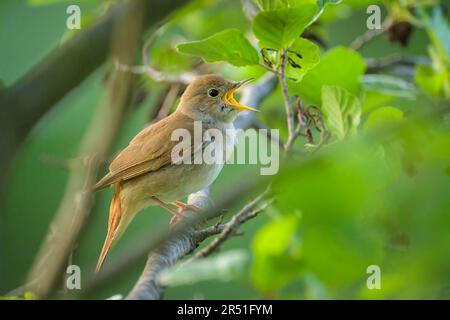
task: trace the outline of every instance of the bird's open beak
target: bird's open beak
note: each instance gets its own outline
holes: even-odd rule
[[[236,101],[233,95],[234,91],[235,91],[242,86],[247,83],[253,80],[255,78],[250,78],[245,80],[237,82],[233,84],[232,88],[227,91],[224,96],[224,101],[225,99],[226,103],[232,106],[237,109],[244,110],[248,110],[256,112],[258,112],[258,110],[247,106],[245,106]]]

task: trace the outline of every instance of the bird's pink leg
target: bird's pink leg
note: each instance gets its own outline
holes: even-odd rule
[[[182,214],[183,211],[187,210],[191,210],[197,212],[201,211],[201,209],[194,205],[192,205],[186,204],[180,201],[173,201],[172,203],[176,206],[182,210],[178,211]]]
[[[179,208],[178,214],[179,212],[179,215],[175,216],[173,216],[169,224],[173,224],[174,223],[180,218],[183,216],[185,211],[188,210],[194,211],[197,212],[201,211],[201,209],[194,205],[192,205],[186,204],[180,201],[174,201],[171,203]]]
[[[173,208],[169,206],[169,205],[158,198],[154,196],[153,195],[152,199],[160,205],[160,206],[169,211],[173,215],[171,220],[170,220],[169,224],[171,224],[178,220],[178,219],[182,217],[182,213],[180,213]]]

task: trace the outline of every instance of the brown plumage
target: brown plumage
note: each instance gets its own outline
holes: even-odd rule
[[[97,271],[100,269],[110,248],[120,237],[137,212],[149,205],[160,205],[175,215],[181,215],[174,209],[166,203],[175,201],[175,205],[181,208],[181,214],[186,206],[177,201],[190,193],[198,191],[213,182],[222,168],[221,164],[195,164],[173,163],[171,156],[172,150],[179,142],[171,139],[172,132],[177,129],[186,129],[191,135],[191,145],[185,157],[193,157],[198,152],[202,152],[206,143],[194,144],[194,121],[201,121],[203,131],[213,128],[224,131],[233,127],[232,122],[240,110],[255,110],[241,105],[235,101],[231,93],[247,81],[236,83],[229,82],[217,75],[206,75],[199,78],[189,85],[181,98],[180,104],[174,113],[158,122],[147,127],[135,136],[129,144],[112,162],[109,167],[109,173],[96,184],[94,189],[99,190],[111,185],[114,185],[114,194],[110,208],[107,236],[97,264]],[[234,136],[230,145],[224,146],[229,149],[234,143]],[[212,88],[219,93],[213,96]]]
[[[99,190],[117,182],[128,180],[145,173],[157,170],[164,166],[171,164],[171,150],[179,141],[170,141],[171,134],[175,129],[184,128],[191,132],[193,131],[194,123],[190,117],[180,112],[176,112],[152,125],[144,129],[133,138],[129,144],[111,163],[109,167],[109,173],[95,184],[95,190]]]

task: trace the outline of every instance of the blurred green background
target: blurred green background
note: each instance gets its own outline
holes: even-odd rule
[[[377,140],[363,137],[320,154],[317,160],[309,159],[292,164],[276,179],[275,190],[280,192],[276,205],[242,227],[245,235],[228,240],[222,250],[243,249],[248,256],[241,270],[229,279],[218,279],[168,287],[165,299],[246,299],[272,297],[279,298],[448,298],[450,293],[450,258],[448,254],[450,217],[449,138],[445,127],[436,134],[436,124],[422,123],[392,134],[408,140],[418,130],[433,137],[419,146],[424,169],[411,177],[400,170],[393,174],[372,151],[378,147]],[[70,168],[76,158],[80,140],[102,98],[107,65],[98,70],[68,95],[40,121],[20,150],[9,176],[6,195],[1,204],[4,208],[0,223],[0,296],[25,283],[27,274],[61,200]],[[69,39],[72,32],[66,29],[66,5],[76,3],[82,10],[82,30],[101,16],[109,1],[51,1],[1,0],[0,5],[0,78],[6,86],[10,85],[53,49]],[[175,51],[174,46],[181,42],[201,39],[227,28],[237,28],[250,35],[250,24],[240,9],[240,0],[225,1],[201,1],[168,24],[150,51],[152,62],[162,70],[173,73],[191,69],[196,61]],[[327,8],[316,29],[329,48],[347,46],[359,35],[366,31],[366,8],[369,1],[343,1],[343,3]],[[97,194],[91,221],[74,253],[72,263],[79,265],[85,277],[97,258],[104,240],[111,190],[105,190]],[[127,109],[119,136],[111,153],[116,154],[147,122],[166,87],[142,76],[135,79],[135,91],[143,90],[148,93],[145,99],[136,101]],[[170,216],[160,208],[150,207],[136,217],[119,243],[111,252],[107,264],[135,241],[166,227]],[[428,56],[429,37],[424,29],[414,28],[406,48],[389,42],[382,36],[369,43],[359,53],[365,58],[377,58],[392,54]],[[227,165],[213,186],[213,198],[239,185],[243,178],[257,174],[257,165]],[[142,270],[145,260],[87,298],[102,298],[129,292]],[[281,93],[278,89],[262,106],[261,120],[285,133]],[[413,99],[391,96],[385,104],[407,112],[439,105],[437,100],[419,90]],[[204,70],[219,72],[234,80],[263,73],[255,67],[236,67],[223,63],[203,66]],[[367,265],[381,265],[383,290],[367,290],[365,286]],[[250,198],[244,198],[229,211],[234,212]],[[401,248],[389,249],[393,241]]]

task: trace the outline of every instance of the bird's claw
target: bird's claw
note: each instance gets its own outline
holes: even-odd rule
[[[178,211],[179,214],[177,215],[173,215],[169,223],[169,225],[171,225],[175,223],[181,219],[186,211],[192,211],[198,213],[202,212],[200,211],[202,210],[198,207],[194,205],[186,204],[183,203],[178,201],[174,201],[173,204],[179,208]]]

